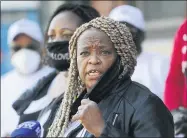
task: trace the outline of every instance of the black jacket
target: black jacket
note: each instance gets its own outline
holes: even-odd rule
[[[126,83],[121,85],[117,88],[115,93],[111,94],[104,100],[99,104],[106,122],[105,128],[101,136],[112,137],[124,137],[128,136],[135,137],[164,137],[162,138],[170,137],[174,137],[174,127],[173,120],[172,116],[161,100],[157,96],[152,93],[144,86],[132,81],[128,80]]]
[[[102,113],[106,124],[104,129],[100,137],[155,137],[170,138],[174,137],[174,125],[173,118],[170,112],[161,100],[147,88],[139,83],[131,81],[130,77],[127,75],[123,76],[120,80],[118,76],[121,70],[117,65],[119,64],[119,59],[103,76],[93,88],[93,89],[88,92],[83,92],[76,100],[72,106],[71,111],[71,115],[74,115],[77,111],[77,109],[81,102],[82,98],[87,97],[91,100],[97,103]],[[81,125],[71,132],[68,136],[75,136],[81,130]],[[87,131],[84,137],[95,137]]]
[[[163,103],[155,94],[151,93],[149,89],[142,85],[138,83],[131,81],[130,78],[126,78],[113,85],[109,86],[106,90],[100,93],[105,93],[104,99],[100,100],[91,96],[89,96],[90,99],[97,102],[99,101],[98,105],[102,112],[106,125],[102,133],[101,137],[155,137],[170,138],[174,137],[174,128],[173,117],[169,111]],[[83,137],[95,137],[88,132]],[[78,132],[76,131],[73,132],[77,132],[76,134],[71,134],[68,136],[75,136]],[[80,130],[82,127],[76,128]]]

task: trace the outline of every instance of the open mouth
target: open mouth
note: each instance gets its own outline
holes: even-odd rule
[[[90,70],[90,72],[89,70],[87,74],[90,76],[100,76],[101,74],[102,73],[97,70]]]

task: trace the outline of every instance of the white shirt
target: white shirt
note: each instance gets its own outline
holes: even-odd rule
[[[147,87],[155,94],[160,98],[163,100],[163,95],[165,82],[169,69],[170,60],[169,58],[159,54],[153,53],[149,53],[143,52],[138,56],[137,61],[137,66],[135,67],[135,71],[133,75],[132,76],[132,80],[140,83],[146,86]]]
[[[1,77],[1,137],[2,137],[7,133],[11,133],[16,127],[18,123],[19,119],[19,117],[16,112],[12,107],[12,105],[19,96],[28,89],[30,89],[34,87],[37,84],[38,80],[52,72],[55,69],[53,69],[49,67],[45,66],[35,73],[30,75],[24,76],[20,74],[15,70],[9,72]]]

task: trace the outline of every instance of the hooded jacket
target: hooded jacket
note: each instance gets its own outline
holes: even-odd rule
[[[169,75],[168,73],[167,79],[165,84],[164,101],[169,110],[173,110],[178,108],[180,106],[187,107],[187,78],[185,77],[185,73],[187,73],[187,18],[180,27],[177,32],[175,38],[174,43],[174,47],[171,59],[170,66]]]

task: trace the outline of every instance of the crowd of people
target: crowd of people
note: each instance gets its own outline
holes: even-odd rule
[[[161,138],[178,136],[187,137],[187,18],[179,28],[174,39],[173,53],[170,60],[158,54],[148,53],[143,50],[142,43],[146,37],[146,33],[144,16],[140,9],[129,5],[124,5],[113,8],[108,17],[100,16],[99,12],[91,6],[85,5],[71,4],[69,3],[58,6],[53,13],[50,18],[43,36],[38,24],[28,19],[22,19],[12,24],[9,29],[8,34],[8,43],[11,53],[11,62],[15,69],[1,77],[1,137],[9,137],[16,127],[20,124],[27,121],[34,120],[38,121],[42,127],[42,132],[41,137],[163,137]]]

